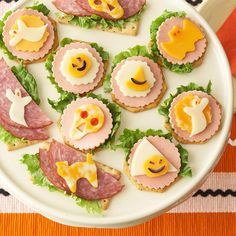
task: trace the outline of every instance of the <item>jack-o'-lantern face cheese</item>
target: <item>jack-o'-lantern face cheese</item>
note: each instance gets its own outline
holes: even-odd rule
[[[86,22],[91,19],[93,24],[80,24],[80,27],[101,29],[104,31],[109,31],[109,32],[125,34],[132,35],[136,35],[138,31],[138,26],[141,16],[143,10],[147,0],[99,0],[67,1],[67,4],[59,0],[55,0],[52,2],[59,11],[66,13],[67,18],[64,14],[58,14],[57,16],[59,21],[65,23],[71,24],[79,19],[80,21],[84,21]],[[94,15],[99,16],[100,19],[94,20]],[[103,23],[106,22],[106,24]]]
[[[188,73],[192,71],[195,67],[200,65],[203,57],[205,53],[207,46],[207,41],[205,33],[202,27],[192,20],[193,19],[188,18],[184,12],[169,12],[165,12],[165,17],[162,16],[153,21],[151,29],[151,48],[153,53],[157,55],[164,66],[174,72]]]
[[[77,94],[79,94],[83,96],[101,86],[104,77],[106,72],[105,69],[105,64],[109,58],[109,54],[103,50],[103,48],[99,46],[94,44],[84,43],[78,42],[71,39],[63,39],[66,40],[70,40],[70,43],[68,43],[57,51],[53,59],[52,68],[49,72],[50,74],[52,70],[52,72],[56,82],[63,90]],[[102,54],[96,49],[100,48],[103,52]],[[64,42],[62,39],[62,44]]]
[[[22,60],[26,63],[31,63],[38,60],[42,60],[52,49],[52,48],[57,46],[57,37],[55,28],[54,23],[48,16],[36,10],[37,6],[32,9],[30,8],[18,10],[12,13],[7,19],[4,23],[3,34],[3,41],[7,49],[8,50],[4,52],[8,55],[13,54],[17,59]]]

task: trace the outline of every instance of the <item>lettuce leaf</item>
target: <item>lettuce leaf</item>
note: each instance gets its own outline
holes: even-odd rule
[[[49,54],[45,64],[45,66],[48,72],[48,77],[47,77],[50,81],[55,87],[57,91],[60,95],[60,97],[57,101],[49,99],[48,100],[49,103],[53,109],[62,114],[67,105],[78,98],[80,97],[78,96],[80,95],[69,92],[64,91],[61,87],[59,87],[53,75],[52,66],[56,52],[51,52],[53,53]],[[91,43],[90,45],[97,50],[100,55],[101,56],[104,63],[109,60],[109,53],[105,51],[102,47],[95,43]],[[60,46],[63,47],[68,44],[73,43],[71,42],[75,41],[69,38],[65,38],[60,42]]]
[[[40,12],[46,16],[49,16],[47,15],[51,12],[50,11],[43,3],[40,3],[40,4],[36,2],[33,6],[25,7],[28,9],[36,10],[36,11]]]
[[[170,71],[178,73],[190,73],[193,69],[193,65],[190,63],[185,64],[183,65],[173,64],[167,61],[161,54],[158,48],[156,40],[156,36],[160,26],[164,22],[168,19],[172,17],[185,17],[187,13],[183,12],[171,12],[166,10],[162,15],[152,22],[150,29],[151,41],[151,49],[152,53],[158,56],[158,60],[162,63],[164,67],[169,69]]]
[[[7,11],[3,17],[0,21],[0,48],[7,57],[11,60],[17,59],[16,58],[7,48],[4,43],[3,38],[3,29],[5,25],[5,22],[7,19],[12,13],[12,11]]]
[[[87,97],[95,98],[99,100],[105,104],[108,108],[110,111],[112,115],[113,123],[112,131],[109,137],[106,141],[106,142],[99,147],[103,148],[109,148],[113,149],[113,144],[115,140],[115,135],[120,126],[121,122],[121,111],[118,105],[115,104],[111,102],[107,99],[104,98],[100,95],[98,95],[91,93],[87,95],[89,96]]]
[[[172,135],[169,133],[165,133],[161,130],[157,130],[149,129],[146,131],[142,131],[138,129],[134,130],[125,129],[119,138],[119,144],[115,145],[115,148],[122,148],[125,154],[126,161],[128,161],[131,150],[133,148],[134,144],[138,142],[141,139],[145,137],[152,136],[156,136],[163,137],[172,141]],[[181,166],[179,174],[179,176],[187,177],[191,177],[192,175],[192,171],[191,167],[188,166],[189,161],[188,157],[188,153],[186,149],[185,149],[179,144],[175,146],[177,147],[180,154],[181,162]]]
[[[47,178],[40,167],[39,154],[29,155],[31,154],[25,154],[20,161],[21,161],[21,163],[27,166],[27,169],[30,173],[33,184],[43,187],[47,187],[50,191],[57,191],[63,193],[63,191],[55,187]],[[80,198],[74,195],[70,195],[66,194],[64,195],[69,196],[73,198],[78,206],[79,206],[86,209],[89,213],[101,214],[102,213],[102,209],[101,205],[99,201],[90,201],[83,199]]]
[[[22,65],[17,65],[19,66],[13,66],[11,69],[14,74],[18,80],[25,89],[36,103],[37,104],[39,105],[40,103],[40,99],[39,97],[37,84],[35,79],[32,74],[29,73],[26,68]]]
[[[145,46],[143,46],[137,45],[136,47],[130,48],[126,51],[121,52],[117,55],[115,57],[112,62],[112,64],[111,73],[106,76],[104,82],[104,90],[107,94],[108,93],[112,91],[111,84],[111,75],[114,69],[117,65],[118,64],[122,61],[130,57],[136,56],[140,56],[147,57],[155,61],[156,61],[156,57],[150,54]]]
[[[163,103],[158,109],[159,114],[165,117],[166,122],[168,123],[169,121],[169,111],[172,103],[175,97],[176,97],[180,94],[184,92],[192,91],[195,90],[204,92],[210,94],[212,89],[212,83],[213,82],[209,81],[207,87],[205,88],[194,83],[190,83],[190,84],[186,86],[182,86],[178,87],[176,92],[174,95],[170,94],[170,97],[166,99]]]
[[[126,19],[123,19],[115,21],[109,20],[101,17],[97,15],[87,16],[82,17],[78,16],[74,16],[70,15],[60,12],[56,13],[56,15],[59,19],[60,20],[67,20],[69,24],[80,26],[78,27],[89,29],[95,28],[100,25],[103,30],[111,28],[116,28],[120,29],[124,28],[127,23],[136,22],[140,20],[141,16],[141,15],[146,7],[144,6],[137,14]]]
[[[24,140],[25,139],[18,138],[14,136],[10,133],[7,131],[0,125],[0,139],[3,143],[7,144],[12,145],[19,142],[23,142]]]

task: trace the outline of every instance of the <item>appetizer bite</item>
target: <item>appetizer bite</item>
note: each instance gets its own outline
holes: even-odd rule
[[[9,151],[18,149],[45,140],[49,138],[45,128],[52,124],[51,120],[45,115],[38,105],[40,101],[38,94],[37,85],[35,80],[31,74],[21,65],[10,68],[4,60],[0,58],[0,92],[1,96],[0,101],[0,140],[6,144]]]
[[[204,54],[205,54],[207,46],[207,41],[205,33],[201,26],[196,23],[191,19],[187,17],[185,12],[173,12],[165,11],[162,16],[153,21],[150,29],[151,35],[151,40],[150,45],[152,53],[158,56],[158,60],[159,64],[170,70],[174,72],[181,73],[189,73],[196,67],[202,64]]]
[[[120,119],[121,113],[118,107],[100,96],[89,95],[93,97],[89,97],[78,99],[67,106],[62,115],[60,123],[61,128],[61,132],[64,138],[64,141],[69,145],[75,148],[85,152],[93,150],[99,147],[109,147],[111,143],[113,143],[115,134],[120,125]]]
[[[135,186],[140,190],[146,191],[161,192],[165,191],[167,187],[171,185],[180,176],[192,176],[192,171],[188,164],[188,152],[180,145],[175,145],[172,141],[172,136],[169,134],[165,134],[160,130],[152,130],[152,129],[145,131],[125,129],[123,133],[119,138],[120,143],[116,146],[125,150],[126,158],[124,166],[124,170],[127,175]]]
[[[211,95],[211,83],[210,81],[206,89],[191,82],[188,86],[182,86],[178,88],[176,94],[170,96],[163,104],[159,109],[159,113],[166,117],[165,123],[166,127],[173,135],[179,142],[188,144],[195,143],[205,143],[216,134],[220,127],[222,116],[221,106],[217,100]]]
[[[145,0],[118,0],[112,1],[102,0],[98,1],[92,0],[84,0],[80,1],[74,0],[64,1],[58,0],[54,0],[53,3],[60,12],[56,14],[60,23],[63,23],[77,25],[82,28],[94,28],[110,32],[125,34],[130,35],[136,35],[138,31],[141,14],[144,9],[146,2]]]
[[[83,96],[101,86],[106,73],[107,64],[109,59],[109,54],[103,50],[103,48],[99,46],[95,43],[87,43],[75,41],[69,38],[65,38],[60,42],[61,47],[55,52],[49,56],[46,65],[49,74],[51,82],[53,77],[54,84],[58,85],[64,91],[78,95]]]
[[[166,86],[162,72],[160,68],[156,62],[154,57],[148,53],[146,47],[142,46],[137,46],[128,50],[129,51],[122,52],[115,57],[112,64],[112,70],[111,74],[106,77],[105,86],[105,92],[111,92],[112,98],[114,102],[115,102],[125,109],[132,112],[139,112],[147,110],[153,108],[157,106],[164,95],[167,87]]]
[[[1,47],[5,54],[7,54],[10,59],[21,61],[25,64],[44,61],[44,60],[49,53],[58,46],[58,41],[56,29],[56,23],[52,19],[48,17],[49,11],[44,4],[40,4],[11,12],[7,12],[5,16],[1,22],[1,26],[0,31],[2,32],[2,36],[0,37]]]
[[[107,208],[112,197],[119,193],[122,190],[123,186],[120,182],[121,174],[119,171],[107,166],[93,160],[93,155],[89,153],[86,155],[54,140],[50,143],[45,143],[42,148],[39,149],[39,153],[32,155],[27,154],[23,156],[21,162],[27,166],[32,178],[33,183],[43,187],[47,187],[51,191],[56,191],[63,192],[67,195],[72,197],[80,207],[84,207],[90,213],[100,213]]]

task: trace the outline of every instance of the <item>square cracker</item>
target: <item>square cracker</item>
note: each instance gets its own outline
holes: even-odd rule
[[[9,151],[13,151],[26,147],[42,142],[46,141],[44,140],[36,140],[32,141],[26,140],[21,140],[17,142],[12,144],[6,144],[8,152]]]

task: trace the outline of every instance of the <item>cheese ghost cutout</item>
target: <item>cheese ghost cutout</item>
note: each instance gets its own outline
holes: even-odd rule
[[[60,162],[56,162],[57,170],[58,175],[62,177],[66,182],[68,186],[72,193],[76,192],[77,185],[77,181],[82,178],[84,178],[88,180],[91,185],[95,188],[99,187],[98,186],[97,173],[97,168],[95,162],[94,162],[92,154],[88,153],[87,156],[86,162],[77,162],[69,166],[67,161]]]
[[[74,119],[70,133],[70,137],[75,140],[79,140],[83,138],[85,136],[91,133],[95,133],[99,131],[103,126],[105,119],[104,113],[103,112],[100,107],[94,104],[87,104],[81,106],[76,110],[74,115]]]
[[[12,102],[9,113],[11,120],[18,124],[28,127],[24,117],[25,110],[25,106],[29,104],[32,100],[32,99],[30,96],[22,97],[21,92],[19,89],[16,89],[14,94],[11,89],[7,89],[6,92],[6,97]]]
[[[15,46],[22,40],[26,40],[32,42],[37,42],[41,40],[44,35],[45,31],[46,31],[47,25],[45,25],[41,27],[35,28],[37,27],[27,27],[23,20],[18,19],[17,22],[18,29],[16,30],[12,30],[11,29],[10,34],[12,37],[11,41],[10,39],[10,44],[11,46]]]
[[[206,129],[207,125],[207,121],[203,111],[204,111],[208,104],[209,104],[209,100],[208,98],[202,98],[199,104],[197,99],[194,99],[192,102],[192,107],[186,107],[184,108],[184,112],[190,116],[192,121],[192,128],[191,137],[195,135],[200,133]]]
[[[130,170],[131,176],[147,175],[145,176],[152,178],[153,178],[162,176],[170,172],[176,172],[177,170],[167,159],[167,158],[162,155],[157,148],[153,145],[145,138],[144,138],[138,146],[134,154],[133,158],[131,162],[131,172]]]
[[[165,52],[169,55],[178,60],[183,60],[188,52],[192,52],[196,50],[195,43],[198,41],[204,38],[204,34],[201,31],[194,23],[187,19],[183,19],[183,29],[177,26],[174,26],[169,33],[170,42],[162,42],[161,45]]]
[[[124,10],[119,3],[119,1],[117,0],[100,0],[100,4],[96,3],[96,0],[88,0],[88,2],[90,6],[93,10],[95,10],[99,12],[103,12],[106,13],[112,17],[116,19],[117,19],[121,18],[124,14]]]
[[[145,78],[144,71],[142,67],[138,67],[138,68],[135,75],[131,79],[126,82],[126,86],[130,89],[136,91],[142,92],[147,90],[150,89],[150,86],[148,82]]]

